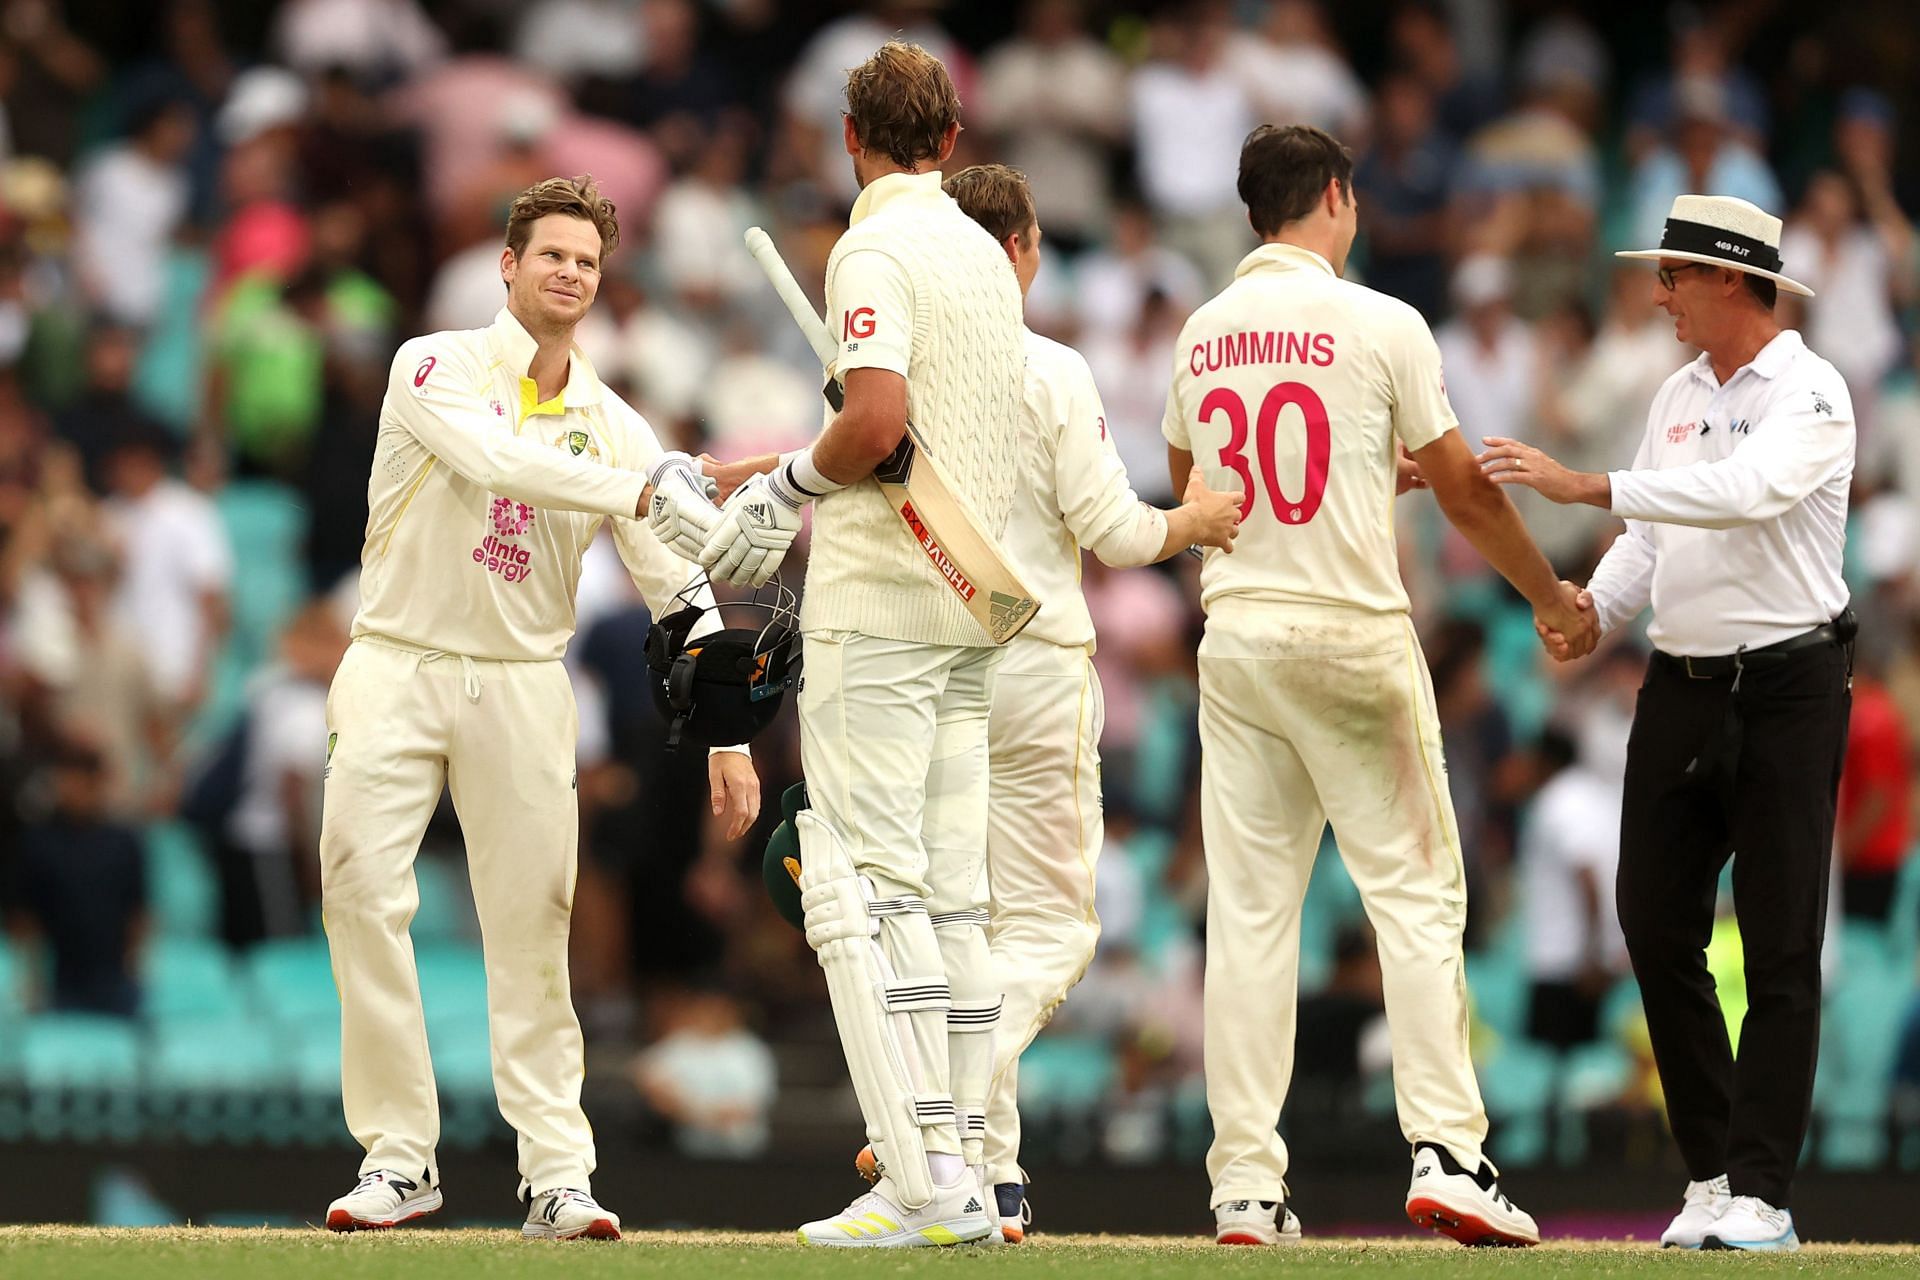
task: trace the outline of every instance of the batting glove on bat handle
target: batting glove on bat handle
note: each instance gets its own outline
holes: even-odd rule
[[[720,510],[713,504],[712,495],[718,490],[715,482],[700,471],[698,463],[682,451],[662,456],[648,475],[653,491],[648,510],[648,525],[656,538],[684,559],[697,560],[708,537],[720,521]]]

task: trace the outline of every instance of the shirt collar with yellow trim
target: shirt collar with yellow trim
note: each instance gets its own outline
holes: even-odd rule
[[[489,341],[497,356],[519,377],[527,375],[539,345],[507,307],[502,307],[489,330]],[[562,394],[566,408],[582,408],[598,402],[601,397],[601,383],[590,361],[576,344],[570,350],[568,378]]]
[[[1259,271],[1306,269],[1316,269],[1330,276],[1338,276],[1330,262],[1316,252],[1294,244],[1271,242],[1261,245],[1246,255],[1235,269],[1235,279]]]
[[[1797,330],[1783,328],[1741,369],[1736,371],[1734,377],[1738,377],[1741,372],[1749,372],[1761,378],[1771,381],[1787,369],[1798,355],[1807,349],[1804,340]],[[1692,365],[1694,375],[1717,389],[1721,385],[1714,373],[1710,355],[1703,351]]]
[[[886,206],[897,202],[904,203],[932,202],[947,199],[942,189],[942,174],[939,170],[923,173],[890,173],[875,179],[864,188],[853,206],[849,221],[850,226],[857,224]]]

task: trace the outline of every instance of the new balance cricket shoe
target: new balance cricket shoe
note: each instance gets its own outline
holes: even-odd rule
[[[903,1209],[891,1181],[882,1175],[873,1190],[855,1199],[844,1211],[832,1217],[808,1223],[798,1229],[797,1238],[804,1245],[844,1248],[903,1248],[948,1246],[984,1241],[992,1229],[978,1182],[969,1170],[951,1186],[935,1186],[933,1198],[918,1210]]]
[[[1705,1250],[1731,1250],[1777,1252],[1797,1252],[1800,1246],[1790,1211],[1775,1207],[1755,1196],[1734,1196],[1704,1235],[1701,1246]]]
[[[1303,1229],[1297,1216],[1280,1202],[1239,1200],[1226,1202],[1216,1207],[1216,1243],[1222,1245],[1265,1245],[1300,1244]]]
[[[1008,1244],[1022,1244],[1032,1219],[1030,1206],[1024,1195],[1024,1185],[1020,1183],[1004,1183],[995,1185],[993,1192],[997,1210],[1001,1237]]]
[[[522,1228],[522,1238],[560,1240],[583,1239],[616,1241],[621,1238],[619,1217],[599,1204],[587,1191],[573,1188],[556,1188],[531,1197],[528,1216]]]
[[[1690,1181],[1686,1188],[1683,1208],[1661,1235],[1662,1248],[1700,1249],[1706,1235],[1725,1210],[1732,1199],[1726,1174],[1706,1181]]]
[[[392,1170],[376,1170],[362,1176],[354,1189],[330,1203],[325,1224],[332,1231],[380,1230],[394,1227],[436,1211],[444,1205],[440,1188],[427,1185],[425,1173],[417,1181]]]
[[[1514,1206],[1498,1189],[1495,1170],[1483,1160],[1476,1172],[1469,1172],[1445,1149],[1434,1143],[1422,1143],[1415,1148],[1414,1169],[1405,1206],[1408,1218],[1418,1226],[1435,1231],[1467,1246],[1527,1247],[1540,1243],[1538,1227],[1530,1215]]]

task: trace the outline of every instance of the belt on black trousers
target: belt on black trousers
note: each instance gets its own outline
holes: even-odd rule
[[[1689,679],[1710,680],[1731,677],[1724,718],[1720,728],[1684,770],[1697,781],[1712,783],[1731,804],[1743,733],[1737,696],[1744,671],[1749,667],[1757,670],[1779,667],[1796,654],[1833,644],[1847,647],[1849,681],[1852,673],[1852,648],[1858,629],[1857,618],[1850,606],[1832,620],[1793,637],[1754,650],[1743,645],[1732,654],[1699,657],[1668,654],[1656,649],[1654,659],[1681,670]]]

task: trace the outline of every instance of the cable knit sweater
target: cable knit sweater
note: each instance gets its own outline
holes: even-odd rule
[[[1022,303],[1015,275],[1000,246],[940,190],[940,173],[886,175],[870,183],[854,207],[850,229],[835,246],[827,270],[827,322],[842,342],[837,372],[864,367],[889,368],[906,376],[910,419],[988,532],[998,538],[1005,529],[1021,467],[1018,456],[1024,370]],[[927,644],[985,645],[989,638],[938,574],[873,479],[869,478],[818,500],[802,617],[803,631],[840,630]]]

